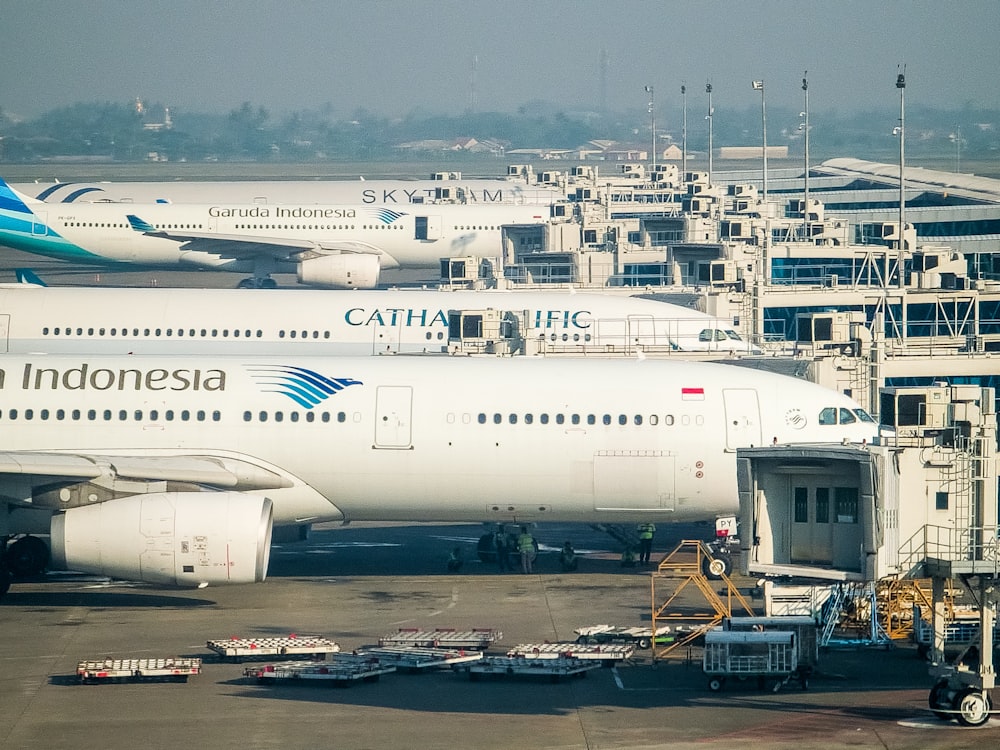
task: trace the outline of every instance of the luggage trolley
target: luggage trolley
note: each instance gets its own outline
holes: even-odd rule
[[[764,689],[769,678],[776,680],[775,691],[799,673],[795,633],[784,631],[726,631],[719,627],[706,632],[703,659],[703,670],[709,677],[708,688],[713,691],[722,690],[729,676],[745,679],[756,678],[759,689]],[[804,678],[799,679],[807,687]]]

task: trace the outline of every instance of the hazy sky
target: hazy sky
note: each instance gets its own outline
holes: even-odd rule
[[[543,99],[570,110],[597,109],[601,102],[601,50],[607,50],[606,96],[609,109],[646,108],[645,85],[653,85],[658,109],[679,105],[681,83],[687,83],[689,112],[707,106],[705,82],[712,81],[714,106],[742,108],[760,101],[750,81],[764,78],[768,104],[800,106],[802,72],[808,70],[810,107],[820,111],[897,106],[896,65],[906,63],[907,103],[951,107],[971,102],[1000,109],[1000,4],[995,0],[511,0],[322,0],[0,0],[0,108],[10,115],[29,116],[79,101],[130,101],[137,97],[185,111],[227,112],[247,100],[276,114],[328,104],[339,117],[362,107],[381,114],[458,113],[469,107],[474,89],[477,111],[513,111],[526,102]]]

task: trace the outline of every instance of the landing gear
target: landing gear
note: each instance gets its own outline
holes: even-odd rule
[[[256,277],[243,279],[237,284],[237,288],[242,289],[277,289],[277,284],[275,280],[268,276],[267,277],[257,278]]]
[[[702,564],[703,572],[706,577],[713,580],[720,580],[725,576],[730,576],[733,567],[731,557],[726,554],[719,554],[713,550],[714,557],[706,557]]]
[[[954,718],[963,726],[976,727],[981,726],[989,720],[992,709],[992,702],[988,691],[973,687],[953,687],[947,679],[942,679],[935,684],[929,693],[928,704],[933,714],[942,721],[949,721]]]

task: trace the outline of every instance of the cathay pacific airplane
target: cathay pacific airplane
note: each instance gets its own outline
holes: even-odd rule
[[[337,288],[374,288],[382,268],[439,268],[440,259],[461,256],[500,257],[502,226],[549,222],[551,208],[537,205],[480,205],[430,204],[413,206],[298,204],[164,204],[94,203],[46,204],[17,193],[0,179],[0,244],[16,249],[69,261],[107,265],[203,268],[253,274],[239,286],[274,287],[271,272],[296,273],[303,284]]]
[[[796,378],[718,364],[649,359],[368,357],[5,355],[0,361],[0,484],[0,530],[17,573],[34,571],[48,559],[67,569],[150,583],[187,586],[262,581],[266,574],[272,528],[326,521],[485,521],[662,522],[706,519],[737,510],[736,448],[777,443],[864,441],[877,433],[871,417],[848,397]]]
[[[19,193],[49,203],[116,202],[156,203],[208,203],[216,201],[232,204],[318,203],[368,205],[405,205],[439,201],[453,201],[469,204],[524,204],[547,205],[567,199],[566,190],[499,179],[461,179],[442,180],[327,180],[96,182],[18,183],[10,186]]]
[[[636,297],[552,291],[308,290],[246,290],[62,287],[9,284],[0,286],[0,353],[213,353],[358,355],[449,352],[449,341],[467,340],[471,336],[500,350],[501,341],[510,342],[504,352],[568,354],[706,352],[757,354],[761,351],[740,338],[730,323],[692,309]],[[481,323],[487,311],[497,311],[503,320],[492,334]],[[462,326],[454,316],[466,312]]]

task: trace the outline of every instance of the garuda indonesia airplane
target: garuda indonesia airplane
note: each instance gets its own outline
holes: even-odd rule
[[[442,258],[467,256],[498,257],[501,252],[501,227],[511,225],[536,224],[551,220],[549,206],[501,204],[481,205],[445,204],[382,205],[266,204],[177,204],[91,203],[47,204],[17,193],[0,179],[0,245],[67,261],[104,265],[214,269],[253,275],[239,284],[245,287],[273,287],[272,272],[296,273],[303,284],[335,288],[371,288],[377,285],[380,269],[437,269]]]
[[[655,522],[706,520],[737,510],[736,448],[775,443],[859,443],[874,437],[877,425],[858,404],[842,394],[787,376],[718,364],[661,360],[608,360],[539,358],[355,357],[8,355],[0,360],[0,533],[17,573],[36,571],[48,558],[67,569],[159,584],[191,586],[262,581],[266,575],[272,529],[326,521]],[[0,588],[7,589],[11,571],[2,569]]]

